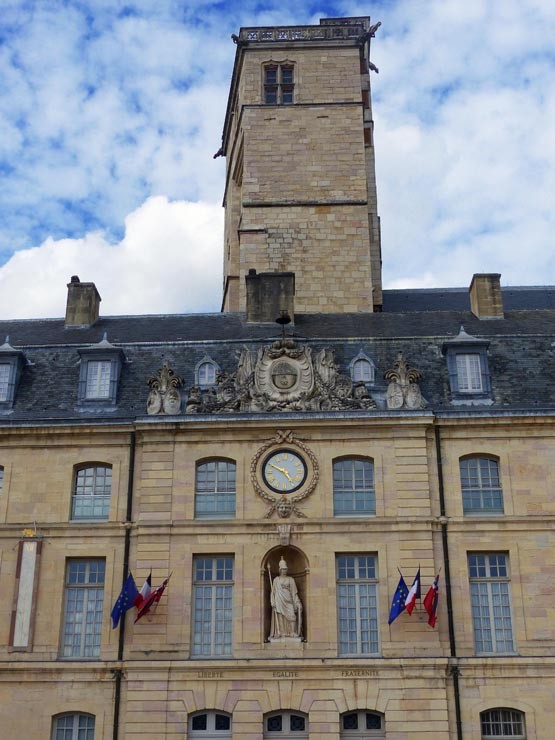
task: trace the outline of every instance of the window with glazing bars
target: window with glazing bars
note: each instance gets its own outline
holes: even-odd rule
[[[514,649],[510,596],[510,585],[508,556],[503,553],[490,553],[486,554],[468,554],[471,601],[475,646],[477,654],[496,653],[513,653]]]
[[[201,711],[190,716],[189,721],[189,733],[188,737],[192,740],[198,738],[204,740],[211,740],[211,738],[216,737],[220,740],[231,740],[232,734],[231,728],[232,722],[231,715],[213,711]]]
[[[376,555],[338,555],[336,559],[338,614],[338,640],[339,654],[345,655],[378,654],[379,649],[378,628],[377,585],[377,560]]]
[[[525,718],[522,712],[510,709],[499,708],[482,712],[480,716],[481,720],[481,736],[483,740],[491,738],[496,738],[496,740],[525,740],[526,736],[525,731]]]
[[[463,393],[475,393],[482,392],[483,390],[480,354],[456,354],[456,365],[458,392]]]
[[[351,372],[353,381],[374,382],[374,367],[367,359],[362,358],[357,360],[353,363]]]
[[[333,465],[333,487],[334,515],[338,516],[361,515],[375,515],[376,507],[375,503],[374,470],[373,461],[369,459],[357,458],[350,458],[335,461]]]
[[[235,514],[236,476],[236,466],[234,462],[223,460],[214,460],[196,465],[195,514],[195,518],[233,518]]]
[[[232,651],[233,585],[233,557],[229,556],[210,557],[196,556],[193,563],[193,621],[192,652],[193,656],[230,656]]]
[[[0,366],[0,402],[8,400],[9,396],[9,383],[11,375],[12,369],[12,364],[2,363]]]
[[[64,625],[61,651],[62,657],[97,659],[100,653],[105,572],[105,561],[98,559],[93,560],[69,560],[66,569]]]
[[[287,105],[294,103],[294,69],[293,65],[287,64],[272,64],[264,66],[264,103],[270,105]]]
[[[308,740],[309,736],[308,729],[308,717],[304,714],[297,712],[285,710],[278,713],[273,713],[265,717],[263,739],[267,740],[274,737],[289,738],[292,740]]]
[[[475,456],[460,459],[460,469],[463,507],[464,513],[503,513],[503,498],[499,473],[499,463],[494,459],[488,457]]]
[[[87,361],[85,399],[106,399],[110,398],[111,361],[96,361],[91,360]]]
[[[58,716],[54,718],[52,740],[94,740],[95,717],[91,715],[82,713],[69,713]]]
[[[72,500],[72,520],[105,520],[109,517],[112,474],[111,466],[92,466],[78,469],[75,474],[74,488]]]
[[[362,710],[358,710],[353,712],[348,712],[341,715],[340,736],[340,740],[367,740],[371,738],[376,740],[385,738],[383,717],[379,713]]]

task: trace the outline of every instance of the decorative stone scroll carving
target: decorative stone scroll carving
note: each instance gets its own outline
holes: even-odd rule
[[[418,384],[421,379],[421,375],[419,371],[413,368],[409,368],[407,363],[400,351],[392,368],[385,373],[384,377],[388,384],[386,399],[388,409],[422,409],[426,404],[421,394],[420,388]]]
[[[196,386],[191,388],[186,406],[186,414],[201,413],[266,412],[352,410],[377,408],[363,382],[354,385],[350,377],[339,372],[331,349],[325,348],[313,354],[312,349],[296,342],[291,338],[282,338],[256,351],[244,347],[238,357],[237,371],[233,374],[219,373],[216,378],[216,387],[205,391]]]
[[[157,375],[151,377],[148,382],[151,389],[147,401],[147,415],[156,415],[160,414],[171,415],[179,414],[181,406],[181,394],[178,389],[183,383],[182,379],[174,374],[167,361],[163,361],[163,367],[159,369]]]

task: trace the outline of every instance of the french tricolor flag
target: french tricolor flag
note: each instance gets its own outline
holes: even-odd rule
[[[420,568],[420,566],[405,601],[405,608],[409,615],[411,615],[414,608],[417,598],[420,599],[421,595]]]

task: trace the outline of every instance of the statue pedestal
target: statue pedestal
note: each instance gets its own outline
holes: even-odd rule
[[[304,650],[304,644],[301,637],[279,637],[281,638],[270,637],[268,641],[265,645],[265,650],[271,652],[272,656],[284,658],[299,658],[303,656]]]

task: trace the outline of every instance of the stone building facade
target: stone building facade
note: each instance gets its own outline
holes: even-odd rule
[[[500,288],[499,274],[475,275],[469,289],[382,291],[369,87],[369,41],[377,29],[367,17],[322,20],[320,26],[240,29],[221,152],[227,156],[224,312],[216,315],[102,317],[97,286],[71,278],[65,319],[0,322],[6,341],[0,348],[0,643],[0,692],[5,736],[97,740],[101,738],[381,740],[502,738],[552,740],[555,721],[555,619],[554,604],[555,288]],[[172,574],[158,605],[134,624],[134,607],[113,630],[109,615],[130,569],[139,588],[151,570],[153,589]],[[409,589],[419,569],[422,587],[413,612],[387,622],[401,572]],[[437,624],[431,628],[422,600],[438,574]]]

